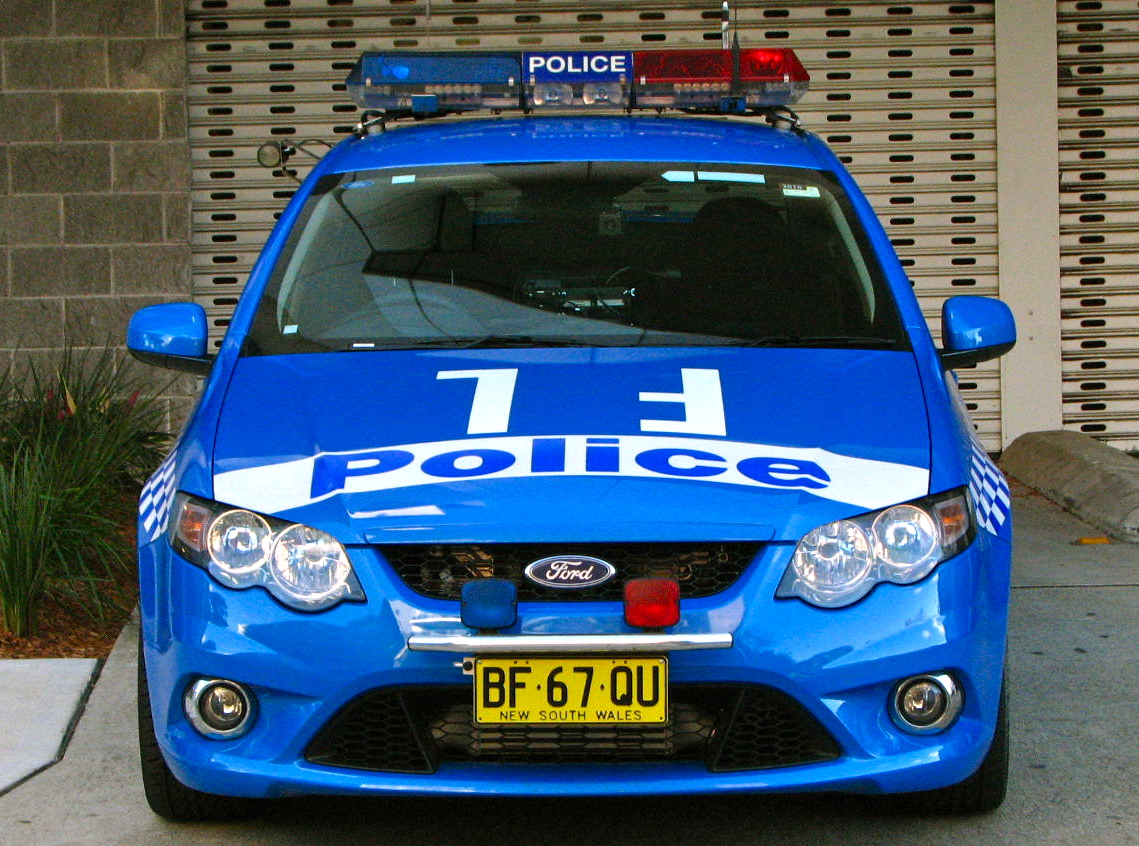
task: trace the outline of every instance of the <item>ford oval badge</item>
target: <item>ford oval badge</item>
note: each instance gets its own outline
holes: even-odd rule
[[[603,560],[588,556],[563,555],[544,558],[529,564],[524,571],[527,578],[536,583],[548,587],[562,589],[583,589],[603,584],[615,575],[616,569],[609,563]]]

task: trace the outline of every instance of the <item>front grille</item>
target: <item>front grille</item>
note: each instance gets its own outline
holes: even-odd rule
[[[311,743],[304,756],[312,763],[373,771],[433,773],[442,761],[553,763],[600,763],[674,761],[702,761],[712,773],[773,768],[831,760],[841,753],[836,741],[804,707],[787,695],[768,687],[749,685],[729,686],[677,685],[670,692],[669,724],[662,726],[481,726],[473,724],[470,687],[385,688],[365,694],[338,712]]]
[[[463,583],[476,579],[495,578],[511,580],[518,586],[518,598],[522,601],[621,601],[625,580],[650,577],[673,578],[679,582],[683,599],[711,596],[726,589],[738,579],[760,550],[760,544],[752,542],[696,543],[514,544],[450,545],[384,545],[380,550],[405,585],[418,594],[437,599],[459,599]],[[522,573],[531,562],[553,556],[572,557],[576,555],[599,558],[612,564],[618,572],[613,579],[596,587],[570,590],[544,587],[525,579]]]

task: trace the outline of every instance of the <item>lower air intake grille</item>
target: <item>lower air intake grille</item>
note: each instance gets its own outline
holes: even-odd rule
[[[737,771],[788,766],[834,759],[840,751],[835,741],[809,712],[792,698],[778,691],[760,687],[747,687],[739,690],[731,699],[723,715],[727,729],[709,751],[708,769],[716,772]]]
[[[453,545],[385,545],[379,548],[399,577],[410,589],[422,595],[438,599],[458,599],[464,582],[482,578],[509,579],[517,585],[520,601],[621,601],[624,581],[635,578],[658,577],[677,579],[684,599],[710,596],[726,589],[737,580],[759,551],[760,544],[752,542],[695,543],[509,544]],[[544,587],[525,579],[522,572],[532,562],[554,556],[588,556],[602,559],[616,567],[616,578],[593,588],[569,590]]]
[[[438,758],[430,741],[416,727],[416,707],[431,706],[424,699],[421,689],[384,688],[364,695],[351,702],[335,715],[308,747],[305,759],[317,764],[367,770],[412,773],[432,773],[438,765]]]
[[[472,722],[469,687],[387,688],[363,695],[336,714],[310,745],[305,756],[312,763],[365,770],[418,773],[433,773],[442,761],[504,761],[534,763],[594,763],[676,761],[703,761],[710,771],[723,772],[772,768],[825,761],[838,757],[840,749],[829,733],[797,701],[774,689],[758,686],[680,686],[671,690],[670,721],[666,726],[478,726]]]

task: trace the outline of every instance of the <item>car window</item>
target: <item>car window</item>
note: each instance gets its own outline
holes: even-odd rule
[[[572,162],[379,170],[327,178],[308,200],[278,262],[247,346],[247,353],[273,354],[323,350],[532,345],[818,345],[899,346],[904,336],[862,232],[839,186],[827,174],[801,169],[698,163]]]

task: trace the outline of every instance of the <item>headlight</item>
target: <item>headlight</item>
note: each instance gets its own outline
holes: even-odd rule
[[[778,597],[799,597],[812,604],[829,608],[841,607],[856,602],[880,582],[907,584],[923,579],[941,562],[963,550],[972,542],[975,533],[966,491],[962,489],[887,508],[880,511],[820,526],[807,533],[799,542],[777,592]]]
[[[293,596],[300,597],[311,603],[320,603],[330,598],[338,597],[352,575],[351,565],[343,548],[335,539],[325,533],[307,526],[297,524],[288,527],[278,535],[273,544],[270,568],[274,583]]]
[[[239,590],[259,585],[288,607],[306,611],[324,610],[344,601],[364,601],[364,596],[343,546],[336,539],[319,529],[266,517],[244,509],[235,509],[180,493],[174,502],[174,518],[171,523],[171,542],[176,551],[192,563],[204,568],[221,584]]]
[[[265,519],[254,513],[242,510],[229,510],[215,517],[209,523],[206,532],[206,550],[217,571],[215,575],[221,581],[231,587],[239,588],[259,583],[273,538],[273,533]]]

